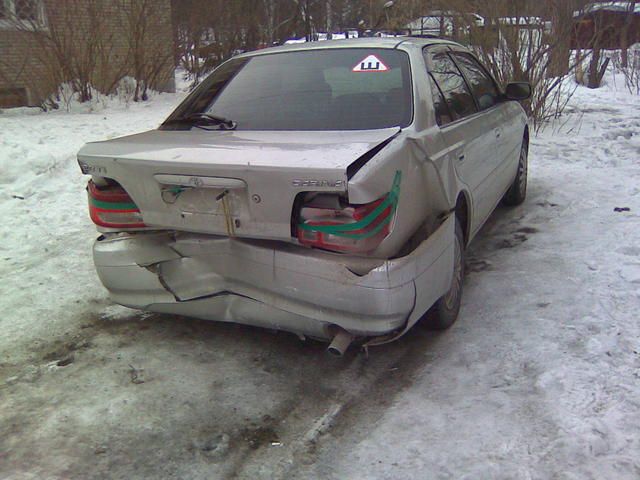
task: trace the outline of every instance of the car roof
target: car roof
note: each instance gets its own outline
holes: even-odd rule
[[[291,44],[263,49],[240,54],[235,58],[242,57],[247,57],[275,53],[280,53],[296,51],[342,48],[396,48],[401,45],[416,45],[421,47],[429,45],[439,44],[457,46],[462,47],[459,43],[437,37],[427,38],[404,36],[399,36],[395,37],[364,37],[348,39],[319,41]]]

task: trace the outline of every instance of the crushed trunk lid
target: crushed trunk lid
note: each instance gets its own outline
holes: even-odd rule
[[[347,192],[347,168],[355,161],[398,133],[398,128],[364,131],[309,132],[207,131],[153,131],[112,140],[86,144],[79,153],[78,160],[84,173],[112,179],[120,183],[141,211],[145,224],[151,227],[224,235],[287,240],[291,240],[291,216],[295,197],[303,191]]]

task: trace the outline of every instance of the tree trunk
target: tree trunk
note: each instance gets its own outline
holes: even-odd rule
[[[592,41],[592,54],[589,67],[588,83],[587,88],[600,88],[600,80],[599,76],[601,52],[601,40],[603,27],[598,21],[596,16],[594,27],[594,37]]]
[[[592,52],[592,56],[590,61],[588,83],[588,88],[596,89],[600,87],[599,70],[599,65],[600,61],[601,53],[599,46],[594,45]]]
[[[636,1],[634,0],[629,2],[628,7],[628,11],[625,17],[625,23],[623,27],[620,35],[621,43],[621,66],[625,68],[628,67],[628,51],[629,41],[630,27],[633,22],[635,11]]]
[[[557,77],[569,74],[570,53],[573,19],[573,4],[564,0],[550,2],[550,7],[552,8],[553,44],[550,52],[551,60],[549,68],[549,77]]]
[[[311,24],[309,4],[309,0],[305,0],[304,9],[305,32],[306,41],[309,42],[313,40],[312,35],[311,28]]]
[[[275,39],[275,4],[275,0],[265,0],[264,2],[266,21],[266,32],[270,47],[274,43]]]

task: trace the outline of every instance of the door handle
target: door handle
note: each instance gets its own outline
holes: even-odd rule
[[[460,154],[458,157],[458,159],[461,163],[462,162],[465,160],[465,156],[464,154]]]
[[[500,138],[500,137],[502,134],[502,129],[500,128],[496,128],[494,132],[495,132],[496,138]]]

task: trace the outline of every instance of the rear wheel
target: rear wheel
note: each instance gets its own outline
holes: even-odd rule
[[[503,204],[510,206],[516,206],[522,204],[526,198],[528,169],[528,143],[525,137],[522,144],[519,161],[517,173],[513,183],[503,198]]]
[[[463,288],[464,270],[464,235],[459,221],[456,217],[455,224],[454,265],[452,279],[448,292],[435,303],[422,319],[426,327],[433,330],[443,330],[449,328],[457,319],[460,308]]]

